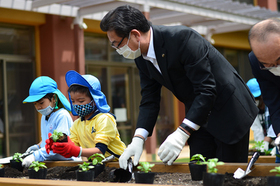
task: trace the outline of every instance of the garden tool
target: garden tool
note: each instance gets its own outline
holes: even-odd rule
[[[130,181],[133,176],[132,173],[133,167],[133,163],[131,158],[129,158],[128,161],[128,168],[126,170],[121,168],[116,169],[112,170],[109,174],[109,180],[112,182],[126,182]]]
[[[0,164],[8,164],[11,162],[9,161],[13,159],[13,156],[9,156],[11,157],[1,158],[0,160]],[[21,155],[21,156],[19,157],[24,158],[33,153],[35,151],[29,151],[31,152],[26,152]]]
[[[258,159],[260,154],[258,153],[260,152],[255,152],[252,157],[245,171],[240,168],[237,169],[234,173],[233,177],[236,179],[241,179],[247,175],[251,172],[251,169],[253,165],[257,160]]]

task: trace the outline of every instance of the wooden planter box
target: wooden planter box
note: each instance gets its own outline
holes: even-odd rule
[[[81,182],[72,181],[52,180],[45,180],[40,181],[32,179],[5,178],[0,178],[0,185],[11,186],[21,186],[34,185],[41,186],[51,186],[55,185],[60,186],[71,186],[75,185],[76,186],[81,184]],[[188,163],[175,163],[171,166],[167,166],[160,162],[152,162],[156,165],[153,168],[153,172],[167,172],[172,173],[176,172],[183,173],[190,173]],[[253,170],[248,176],[273,176],[276,174],[268,172],[280,164],[275,163],[255,163]],[[226,173],[233,173],[239,168],[245,170],[248,164],[246,163],[225,163],[224,165],[220,165],[216,168],[218,168],[218,173],[224,174]],[[58,166],[76,166],[83,162],[65,161],[45,161],[47,168]],[[94,182],[94,185],[99,186],[112,186],[116,184],[119,185],[123,185],[123,183],[96,182]],[[108,162],[105,166],[119,168],[118,162]],[[137,184],[137,186],[146,186],[151,185],[155,186],[158,184]],[[84,186],[92,185],[92,182],[82,182]],[[135,183],[125,183],[126,186],[136,186]]]

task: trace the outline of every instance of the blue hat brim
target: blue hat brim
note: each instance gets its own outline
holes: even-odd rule
[[[77,72],[72,70],[70,71],[68,71],[65,76],[66,82],[69,88],[72,85],[78,85],[86,87],[89,89],[90,93],[94,100],[99,111],[103,113],[106,113],[110,111],[110,108],[108,104],[107,105],[106,97],[101,90],[94,90],[93,88],[85,78]],[[71,106],[72,113],[75,117],[76,116],[78,115],[73,108],[73,105],[71,99],[70,93],[68,91],[69,99]]]

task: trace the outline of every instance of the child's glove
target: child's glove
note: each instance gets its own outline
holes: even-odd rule
[[[49,133],[48,132],[48,136],[49,138],[46,140],[45,141],[46,145],[45,146],[46,152],[49,154],[52,149],[53,141],[51,137],[50,139],[50,136],[53,134]]]
[[[25,154],[26,153],[30,153],[31,151],[35,151],[40,149],[38,144],[36,144],[31,146],[26,150]]]
[[[78,157],[80,154],[80,152],[82,149],[74,144],[70,139],[68,135],[68,142],[61,142],[63,143],[58,142],[54,142],[52,146],[52,148],[54,153],[57,153],[65,157],[65,158],[69,158],[73,156],[76,157]]]
[[[35,162],[35,156],[32,154],[23,159],[22,165],[23,167],[27,167],[27,168],[31,165],[34,160]]]

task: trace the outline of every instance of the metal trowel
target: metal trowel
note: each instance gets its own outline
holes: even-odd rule
[[[252,157],[245,171],[240,168],[237,169],[234,173],[233,177],[236,179],[241,179],[247,175],[251,172],[251,169],[253,165],[257,160],[258,159],[260,154],[258,153],[260,152],[255,152]]]

